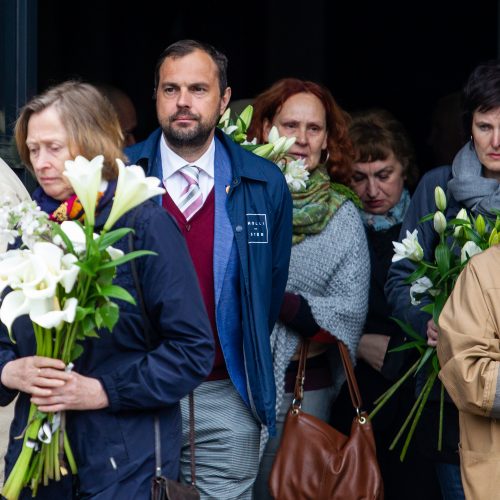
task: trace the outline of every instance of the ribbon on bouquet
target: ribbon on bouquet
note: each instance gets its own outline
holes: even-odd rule
[[[65,430],[65,416],[64,412],[55,412],[52,417],[52,422],[49,422],[49,416],[45,417],[38,432],[36,440],[31,438],[26,439],[25,446],[33,449],[37,453],[41,448],[42,444],[48,444],[52,441],[52,437],[59,428],[61,428],[61,448],[62,446],[62,441]],[[28,424],[21,434],[15,438],[20,439],[24,437],[26,430],[35,419],[35,416]],[[74,366],[74,364],[70,362],[65,368],[65,372],[71,372]]]

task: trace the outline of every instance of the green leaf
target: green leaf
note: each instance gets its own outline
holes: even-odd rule
[[[436,351],[434,347],[429,346],[422,356],[417,367],[415,374],[426,364],[429,359],[433,354],[436,355]]]
[[[157,253],[152,251],[146,250],[137,250],[139,251],[134,251],[127,254],[115,260],[107,262],[98,267],[98,270],[105,269],[112,267],[116,267],[131,260],[142,256],[149,255],[157,255]]]
[[[135,300],[131,294],[127,290],[122,287],[115,285],[109,285],[101,287],[101,295],[110,298],[116,298],[135,305]]]
[[[66,248],[69,252],[74,254],[74,248],[71,242],[71,241],[66,234],[61,228],[60,224],[52,224],[52,229],[55,234],[60,236],[63,241]]]
[[[444,243],[440,243],[435,250],[435,255],[436,261],[439,271],[442,275],[446,273],[450,268],[450,264],[451,254],[448,246]]]
[[[425,343],[424,339],[421,338],[420,340],[415,340],[410,342],[406,342],[403,344],[397,347],[391,349],[387,352],[393,353],[391,352],[399,352],[415,348],[420,348],[423,343]]]
[[[435,297],[435,301],[433,313],[433,319],[435,324],[438,325],[439,316],[441,312],[448,297],[445,293],[441,293]]]
[[[429,221],[429,220],[433,220],[434,216],[434,213],[430,213],[432,214],[428,214],[420,219],[419,223],[423,223]]]
[[[432,315],[433,315],[434,309],[434,303],[430,303],[420,308],[421,311],[426,312]]]
[[[129,233],[135,231],[131,228],[121,228],[110,231],[103,233],[100,237],[96,239],[96,242],[99,252],[101,252],[109,246],[111,246],[116,242],[122,238]]]
[[[117,322],[119,318],[119,308],[114,302],[109,302],[99,308],[103,327],[105,327],[110,331],[112,331]]]
[[[422,340],[422,337],[415,331],[411,325],[402,321],[397,318],[393,317],[390,318],[395,321],[398,325],[407,335],[415,340]]]
[[[75,343],[72,348],[70,356],[71,358],[71,360],[75,360],[79,357],[80,357],[84,350],[83,346],[81,344],[77,343]]]
[[[75,322],[79,322],[83,320],[87,315],[95,313],[94,312],[94,308],[77,306],[75,318]]]
[[[428,269],[426,266],[419,266],[415,271],[408,276],[405,280],[406,283],[410,284],[417,280],[425,275]]]

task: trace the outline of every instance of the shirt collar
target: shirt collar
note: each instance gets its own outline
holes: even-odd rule
[[[160,147],[162,163],[163,180],[166,180],[187,164],[194,165],[214,179],[215,142],[213,138],[207,150],[200,158],[193,162],[188,162],[172,150],[167,144],[163,134],[161,134]]]

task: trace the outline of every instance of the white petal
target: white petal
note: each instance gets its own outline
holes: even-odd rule
[[[29,313],[30,307],[30,301],[27,299],[22,291],[15,290],[6,295],[3,300],[0,309],[0,320],[6,327],[10,334],[13,323],[18,317]]]

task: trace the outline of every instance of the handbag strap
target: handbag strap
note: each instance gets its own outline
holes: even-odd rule
[[[146,309],[143,295],[136,264],[134,259],[131,260],[131,270],[137,294],[140,309],[144,325],[144,331],[146,343],[149,350],[152,350],[152,335],[153,329]],[[189,394],[189,432],[190,454],[191,484],[194,486],[196,482],[195,452],[194,436],[195,432],[194,423],[194,396],[192,390]],[[158,412],[154,417],[155,445],[155,476],[159,478],[162,474],[161,451],[161,441],[160,422]],[[135,251],[134,239],[131,231],[128,236],[129,252]],[[133,222],[135,222],[135,213],[133,217]]]
[[[339,347],[340,355],[344,369],[349,390],[351,401],[361,423],[364,423],[365,419],[361,414],[362,400],[351,359],[347,348],[344,343],[336,339],[336,343]],[[304,395],[304,386],[307,357],[310,341],[309,339],[303,339],[301,345],[299,363],[294,391],[294,398],[292,404],[292,411],[296,412],[300,409]]]

